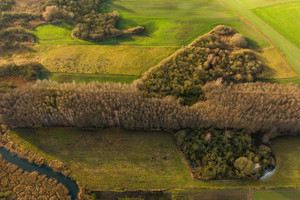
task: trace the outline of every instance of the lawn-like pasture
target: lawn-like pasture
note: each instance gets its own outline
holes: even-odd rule
[[[106,82],[125,83],[131,83],[135,80],[140,78],[140,76],[126,75],[119,75],[99,74],[85,74],[73,73],[75,74],[67,73],[59,73],[45,72],[41,72],[39,76],[39,79],[47,79],[53,81],[55,81],[61,83],[73,82],[74,81],[77,83],[85,82],[88,83],[93,81],[102,82],[102,83]]]
[[[299,48],[300,48],[300,1],[295,2],[278,4],[270,6],[253,9],[253,12],[259,17],[265,21],[286,38]]]
[[[133,190],[142,189],[158,189],[178,187],[184,187],[191,178],[189,171],[185,163],[183,156],[177,148],[174,140],[170,134],[159,132],[147,132],[137,131],[133,132],[116,129],[110,129],[90,131],[86,131],[68,128],[53,128],[47,129],[22,129],[16,130],[18,140],[26,147],[45,156],[49,159],[55,158],[64,161],[72,172],[73,176],[91,189],[106,190],[121,189],[129,189]]]
[[[245,20],[252,24],[263,34],[270,39],[270,42],[276,44],[286,57],[289,62],[298,73],[300,73],[300,49],[298,48],[283,35],[279,32],[273,27],[253,13],[244,3],[238,0],[221,0],[221,2],[223,2],[233,10],[239,14]],[[278,26],[280,25],[282,24],[278,24]]]

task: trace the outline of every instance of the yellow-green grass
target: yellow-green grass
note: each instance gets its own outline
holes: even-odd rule
[[[293,2],[300,1],[300,0],[240,0],[240,2],[244,3],[247,7],[251,9],[254,8],[269,6],[277,4],[285,3],[289,2]]]
[[[71,82],[75,81],[77,83],[86,82],[86,83],[94,81],[105,83],[103,82],[127,83],[128,84],[139,78],[140,78],[140,76],[126,75],[120,75],[100,74],[85,74],[73,73],[75,74],[67,73],[59,73],[45,72],[41,72],[39,76],[39,79],[47,79],[53,81],[55,81],[61,83]]]
[[[58,23],[56,24],[51,24],[41,25],[32,30],[32,33],[36,34],[37,42],[41,44],[46,44],[50,45],[54,44],[67,45],[65,44],[80,45],[90,45],[94,43],[78,39],[71,37],[71,33],[72,31],[75,27],[76,26],[72,24],[62,23]]]
[[[76,129],[59,128],[51,129],[27,129],[15,130],[24,145],[35,151],[47,156],[48,159],[56,158],[65,162],[75,178],[85,185],[90,189],[99,190],[129,189],[133,190],[144,189],[156,189],[163,188],[184,187],[191,178],[189,171],[185,163],[183,156],[176,147],[174,140],[170,134],[159,132],[147,132],[139,131],[133,132],[116,129],[107,129],[100,131],[84,131]]]
[[[172,136],[166,133],[134,131],[128,131],[116,129],[107,129],[100,131],[86,131],[68,128],[54,128],[48,129],[44,128],[42,129],[18,129],[10,134],[11,138],[17,143],[26,148],[47,158],[47,160],[58,159],[66,163],[72,172],[72,176],[84,184],[90,189],[99,190],[139,190],[185,190],[194,191],[205,189],[251,189],[274,188],[300,188],[300,137],[291,137],[279,138],[272,142],[272,149],[277,161],[277,170],[273,176],[262,181],[244,181],[240,180],[205,181],[193,180],[190,174],[182,155],[178,150]]]
[[[299,48],[300,48],[300,1],[295,2],[279,4],[255,9],[252,10],[255,14],[270,25],[277,31],[286,38]]]
[[[220,1],[225,3],[243,17],[243,19],[254,25],[261,33],[265,34],[265,36],[269,38],[271,42],[274,42],[284,54],[289,62],[298,73],[300,73],[300,49],[298,48],[291,42],[282,35],[266,22],[264,21],[247,8],[247,6],[242,2],[238,0],[220,0]]]
[[[263,49],[260,55],[262,62],[266,65],[264,69],[264,77],[267,78],[273,78],[271,79],[280,78],[278,79],[300,77],[298,73],[291,67],[286,59],[276,48],[272,46],[273,47],[268,47]]]
[[[253,195],[252,199],[255,200],[299,200],[300,194],[300,192],[298,191],[283,191],[269,190],[267,191],[263,191],[255,192]]]
[[[150,68],[154,66],[162,60],[175,52],[178,48],[170,47],[143,47],[121,46],[111,46],[89,45],[66,45],[60,46],[61,45],[48,47],[44,52],[39,54],[41,62],[48,71],[52,72],[75,73],[86,73],[109,74],[136,75],[140,75]]]

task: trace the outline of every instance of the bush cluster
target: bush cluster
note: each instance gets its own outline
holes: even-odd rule
[[[1,0],[0,3],[0,14],[3,10],[4,11],[11,9],[11,7],[15,4],[14,0]]]
[[[77,0],[79,1],[67,0],[62,1],[54,0],[50,0],[45,3],[45,11],[43,14],[45,21],[62,20],[70,22],[77,24],[75,28],[72,32],[72,36],[85,40],[96,41],[101,41],[117,36],[124,34],[134,34],[138,33],[144,29],[135,29],[140,31],[133,32],[123,31],[116,28],[117,22],[120,18],[118,13],[116,11],[111,13],[103,14],[99,14],[98,9],[102,0]]]
[[[0,194],[9,192],[8,199],[50,199],[71,200],[70,196],[68,196],[68,192],[67,188],[60,183],[58,184],[56,180],[52,179],[48,179],[45,175],[40,175],[36,172],[29,173],[20,169],[16,166],[9,163],[7,163],[0,155]],[[5,197],[3,194],[3,198]]]
[[[180,147],[190,161],[193,167],[193,172],[196,178],[205,180],[216,179],[238,179],[242,178],[255,179],[261,176],[267,168],[275,166],[275,161],[271,154],[271,150],[269,147],[262,145],[259,148],[252,145],[252,139],[250,134],[240,131],[241,132],[225,130],[227,131],[212,129],[206,130],[197,130],[193,131],[187,130],[181,130],[175,134],[178,146]]]
[[[173,95],[179,97],[199,97],[202,93],[202,86],[207,82],[215,80],[222,77],[224,81],[237,83],[244,82],[251,82],[262,72],[263,68],[262,64],[258,61],[255,53],[248,49],[243,49],[240,47],[245,45],[243,41],[236,41],[242,37],[229,27],[225,26],[218,26],[207,34],[198,38],[190,45],[183,48],[144,74],[138,85],[139,89],[143,91],[148,96],[163,97],[169,95]],[[235,41],[234,45],[231,40]]]
[[[35,36],[31,33],[25,29],[21,27],[8,27],[10,28],[0,29],[0,51],[4,51],[16,49],[20,48],[25,43],[33,43],[34,41]]]
[[[18,64],[14,63],[9,63],[1,65],[0,66],[0,78],[15,77],[20,77],[28,81],[37,80],[39,74],[43,67],[42,65],[36,62],[29,62],[27,63]]]

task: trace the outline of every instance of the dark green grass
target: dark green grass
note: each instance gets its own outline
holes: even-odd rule
[[[294,78],[263,78],[259,79],[259,81],[266,82],[275,83],[286,84],[290,83],[294,83],[300,86],[300,78],[296,78],[298,77]]]
[[[119,75],[113,75],[93,74],[79,74],[61,73],[41,72],[39,76],[40,79],[46,79],[54,81],[61,83],[71,82],[74,81],[77,83],[86,82],[86,83],[94,81],[101,82],[106,82],[125,83],[131,83],[135,80],[141,77],[139,76]]]

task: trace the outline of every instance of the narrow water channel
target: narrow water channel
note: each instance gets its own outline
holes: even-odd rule
[[[30,163],[26,160],[21,158],[16,155],[11,153],[5,149],[1,147],[0,148],[0,154],[2,155],[3,159],[10,163],[15,165],[21,169],[30,173],[36,171],[40,174],[42,175],[46,175],[47,178],[52,178],[57,180],[58,182],[63,184],[69,191],[69,195],[70,195],[72,200],[76,200],[78,198],[79,188],[76,182],[60,173],[54,172],[51,168],[44,166],[39,167],[39,166],[33,163]]]

